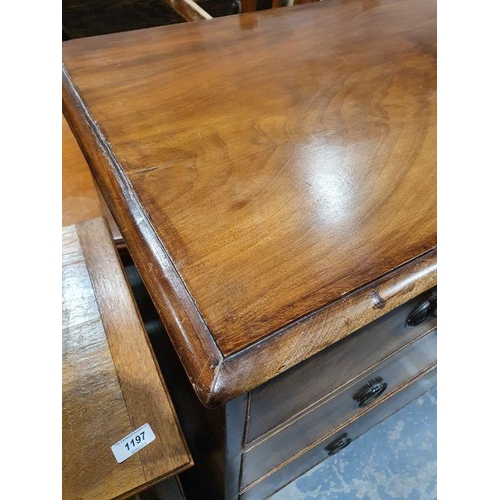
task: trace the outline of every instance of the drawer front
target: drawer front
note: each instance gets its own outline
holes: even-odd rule
[[[326,437],[314,443],[302,453],[265,476],[250,487],[242,490],[240,500],[262,500],[268,497],[328,457],[327,447],[345,433],[353,440],[397,411],[436,385],[436,368],[432,367],[420,376],[391,394],[383,395],[377,404],[359,417]]]
[[[247,444],[305,410],[349,382],[364,371],[368,370],[382,359],[426,332],[436,327],[436,319],[432,317],[415,326],[405,326],[406,320],[415,309],[432,295],[436,293],[436,289],[431,289],[383,316],[297,366],[251,392],[251,400],[247,433]]]
[[[436,363],[436,343],[437,335],[436,330],[433,330],[387,358],[375,367],[371,372],[358,378],[344,389],[336,393],[329,399],[323,401],[317,406],[275,433],[267,436],[244,452],[242,486],[247,486],[326,435],[368,409],[366,407],[375,404],[376,398],[361,408],[355,397],[368,388],[369,381],[380,379],[382,384],[387,384],[386,392],[390,393],[431,366]],[[365,400],[369,401],[371,397],[367,395]]]

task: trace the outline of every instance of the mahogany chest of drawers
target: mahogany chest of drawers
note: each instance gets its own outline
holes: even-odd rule
[[[436,188],[436,7],[433,1],[387,0],[368,10],[361,3],[333,1],[65,42],[63,49],[63,109],[134,261],[128,271],[137,270],[163,326],[154,320],[158,357],[165,356],[164,370],[177,370],[176,388],[170,388],[196,465],[189,474],[199,473],[215,498],[264,498],[435,384]]]
[[[133,265],[128,265],[126,269],[142,310],[160,366],[163,371],[197,465],[182,475],[188,498],[241,498],[264,499],[329,456],[338,452],[363,433],[428,390],[436,384],[436,320],[433,300],[438,296],[434,287],[328,348],[255,389],[219,407],[211,409],[204,408],[194,393],[175,352]],[[412,326],[407,322],[420,311],[420,322]]]

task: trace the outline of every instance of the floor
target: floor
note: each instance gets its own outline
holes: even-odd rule
[[[437,448],[436,444],[437,432],[437,388],[435,387],[366,433],[338,454],[329,458],[272,496],[269,500],[358,500],[432,500],[437,498]]]

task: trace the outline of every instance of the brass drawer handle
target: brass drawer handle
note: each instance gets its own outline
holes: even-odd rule
[[[345,433],[331,443],[326,447],[326,451],[328,452],[328,456],[330,456],[334,455],[338,453],[345,448],[351,443],[352,439],[348,437],[347,438],[347,433]]]
[[[429,299],[425,301],[416,308],[408,317],[406,321],[405,326],[415,326],[425,321],[431,317],[437,318],[437,296],[433,295]]]
[[[367,384],[353,397],[358,403],[358,407],[364,407],[368,405],[381,396],[383,392],[388,388],[388,384],[380,378],[373,380],[369,380]]]

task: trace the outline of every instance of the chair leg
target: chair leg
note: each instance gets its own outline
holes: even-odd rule
[[[254,12],[256,9],[256,0],[241,0],[242,10],[243,13],[248,12]]]

